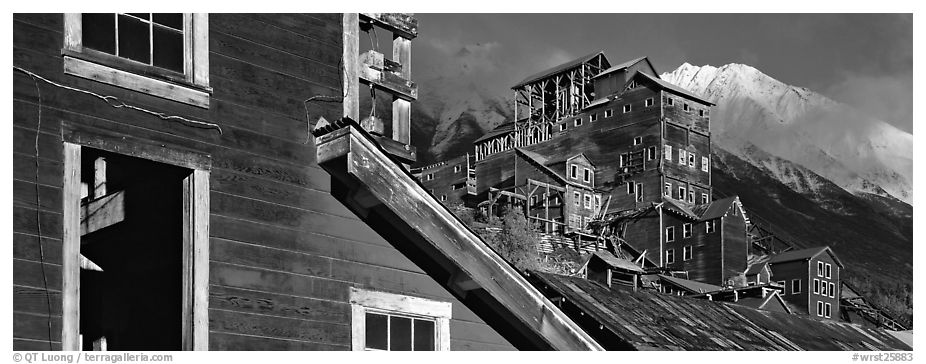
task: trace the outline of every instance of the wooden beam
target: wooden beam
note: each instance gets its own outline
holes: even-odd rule
[[[87,202],[81,205],[80,212],[80,228],[81,236],[86,235],[121,222],[125,220],[125,195],[124,191],[119,191]]]
[[[80,241],[81,237],[80,228],[81,150],[80,145],[64,142],[63,206],[63,222],[62,273],[63,277],[62,286],[62,333],[61,338],[62,350],[75,351],[80,349],[79,325],[80,303]]]
[[[357,13],[344,13],[342,19],[342,41],[343,45],[342,56],[343,64],[342,87],[346,96],[343,102],[343,116],[348,117],[354,120],[359,120],[359,75],[360,71],[359,54],[359,18]]]
[[[411,128],[410,126],[411,108],[410,101],[402,98],[396,95],[393,98],[392,110],[393,114],[392,122],[393,126],[393,139],[404,144],[411,144],[410,137]],[[392,57],[394,61],[398,62],[401,68],[398,74],[406,80],[411,80],[411,43],[409,39],[395,34],[393,41],[393,53]],[[415,92],[417,96],[417,88]]]
[[[399,34],[408,39],[413,39],[417,37],[418,33],[418,21],[411,14],[399,13],[362,13],[360,16],[364,22],[367,22],[380,27],[391,32]]]
[[[416,100],[418,96],[418,92],[416,84],[394,73],[383,70],[378,70],[367,64],[361,64],[359,68],[359,81],[370,86],[380,88],[392,94],[392,95],[408,101]]]
[[[349,131],[325,142],[347,146],[328,148],[317,140],[320,155],[317,159],[323,168],[333,176],[332,188],[366,189],[383,203],[364,221],[379,233],[390,238],[390,242],[427,271],[429,275],[449,277],[456,269],[471,278],[480,293],[468,295],[460,300],[521,349],[602,350],[601,346],[583,331],[535,288],[512,266],[498,255],[446,208],[426,192],[420,184],[398,164],[391,160],[366,132],[353,125],[347,125]],[[350,194],[338,194],[337,198],[343,202]],[[449,290],[447,279],[438,279]]]

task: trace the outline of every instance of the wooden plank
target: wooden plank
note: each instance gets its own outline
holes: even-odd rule
[[[45,263],[43,272],[43,266],[40,262],[16,259],[13,259],[13,284],[26,287],[40,288],[44,289],[47,283],[47,290],[56,291],[62,290],[62,283],[60,279],[62,272],[62,266],[55,264]]]
[[[361,64],[358,74],[361,82],[386,91],[390,93],[394,96],[408,101],[412,101],[418,99],[418,94],[417,85],[413,82],[403,78],[391,72],[378,70],[366,64]]]
[[[270,350],[275,351],[324,351],[349,350],[350,346],[325,343],[317,343],[249,335],[229,333],[216,331],[212,331],[210,334],[213,339],[210,343],[210,350],[225,350],[246,351],[253,350],[266,351]]]
[[[342,88],[345,92],[346,97],[343,103],[343,116],[348,117],[354,120],[360,120],[359,115],[359,79],[361,70],[361,66],[359,62],[359,19],[358,14],[352,13],[344,13],[342,21],[342,48],[341,62],[343,62]]]
[[[312,321],[338,323],[350,322],[350,305],[342,302],[338,302],[299,297],[288,295],[263,292],[213,285],[210,289],[210,307],[216,309],[266,315]]]
[[[37,235],[39,231],[39,224],[41,224],[41,235],[45,237],[60,238],[62,229],[62,214],[40,210],[37,215],[36,210],[13,205],[13,231],[33,235]]]
[[[136,90],[167,99],[205,108],[209,108],[209,93],[192,88],[178,85],[108,67],[68,56],[64,56],[64,67],[65,73],[129,89]]]
[[[209,223],[211,207],[210,202],[209,171],[195,169],[192,175],[192,212],[193,274],[193,350],[208,350],[209,340],[209,316],[208,309],[210,270],[209,260],[210,246],[209,238],[210,234]]]
[[[306,276],[296,275],[256,268],[232,265],[219,262],[211,262],[210,271],[214,272],[210,276],[210,284],[290,295],[302,297],[347,302],[347,292],[348,282]]]
[[[210,14],[210,33],[218,32],[238,37],[302,57],[318,61],[324,64],[336,67],[340,60],[339,45],[323,42],[319,42],[315,39],[291,32],[281,31],[277,27],[259,20],[250,15],[240,14],[222,13],[224,14]]]
[[[40,340],[45,341],[45,350],[49,350],[48,341],[57,342],[61,340],[61,324],[62,320],[60,316],[51,316],[13,312],[13,338]],[[49,321],[51,325],[51,329],[49,329]]]
[[[63,210],[64,222],[62,239],[63,243],[62,253],[63,261],[62,269],[63,273],[62,286],[63,307],[62,314],[61,337],[62,347],[66,350],[78,350],[80,346],[79,333],[80,311],[80,273],[79,266],[80,244],[80,194],[81,172],[81,149],[79,145],[65,142],[64,147],[64,160],[65,170],[63,182]]]
[[[359,182],[356,187],[370,190],[398,218],[388,223],[406,225],[414,235],[404,237],[408,239],[421,239],[423,244],[428,244],[445,259],[479,283],[488,294],[480,298],[496,302],[501,310],[498,314],[511,319],[510,323],[519,328],[520,343],[552,348],[571,349],[600,349],[600,346],[548,301],[509,265],[493,252],[471,231],[423,190],[421,186],[384,155],[356,128],[348,127],[351,131],[350,138],[351,148],[344,165],[339,165],[335,162],[322,166],[333,170],[332,175],[339,175],[338,168],[343,168]],[[376,219],[383,219],[378,213]]]
[[[418,36],[418,20],[409,14],[401,13],[362,13],[361,16],[365,22],[369,22],[384,29],[401,35],[406,38],[412,39]]]
[[[116,224],[125,220],[125,191],[118,191],[94,200],[89,201],[81,205],[80,214],[80,232],[81,236],[97,231]]]
[[[62,244],[60,239],[50,238],[44,235],[41,239],[42,244],[41,253],[39,246],[39,237],[35,235],[19,233],[13,233],[13,258],[34,261],[38,262],[43,260],[47,263],[58,265],[62,265]],[[39,255],[44,252],[44,259]]]
[[[50,346],[48,341],[47,341],[13,338],[13,350],[16,351],[48,351],[46,350],[58,351],[62,350],[60,342],[51,342]]]
[[[42,315],[49,315],[60,316],[62,307],[62,298],[60,292],[28,287],[12,286],[13,296],[13,308],[14,312],[32,313]]]
[[[209,56],[209,15],[204,13],[195,13],[191,15],[192,19],[192,57],[184,57],[192,62],[192,71],[192,82],[197,85],[208,88],[209,86],[209,65],[210,61]]]
[[[331,262],[328,258],[282,250],[265,248],[257,245],[238,243],[222,239],[214,238],[212,241],[211,260],[238,265],[258,268],[269,269],[297,274],[324,277],[331,277]]]
[[[23,181],[13,179],[13,201],[14,205],[18,205],[32,209],[39,209],[51,211],[60,211],[61,207],[61,189],[59,188],[42,185],[37,185],[32,182]]]
[[[350,325],[345,323],[336,324],[332,323],[300,320],[269,316],[249,314],[214,309],[209,312],[214,330],[229,333],[234,333],[272,338],[277,338],[308,342],[345,345],[350,343]]]

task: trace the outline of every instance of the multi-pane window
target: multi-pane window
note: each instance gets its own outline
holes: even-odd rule
[[[793,279],[791,282],[791,290],[792,294],[796,294],[801,292],[802,289],[801,284],[801,280],[799,279]]]
[[[675,262],[674,253],[674,249],[669,249],[667,250],[666,251],[666,264],[670,264]]]
[[[584,203],[584,207],[587,209],[591,209],[591,202],[592,200],[590,195],[585,193],[583,201]]]
[[[351,324],[355,333],[363,333],[358,335],[352,335],[352,346],[354,350],[426,351],[449,350],[449,319],[451,315],[451,304],[422,298],[382,292],[368,291],[351,287],[350,297],[351,309]]]
[[[574,205],[576,206],[580,206],[581,195],[582,194],[578,192],[574,192]]]
[[[185,15],[180,13],[131,13],[123,14],[101,13],[83,13],[82,18],[82,31],[81,38],[83,46],[92,49],[145,64],[181,73],[184,73],[184,45]]]
[[[692,236],[692,224],[690,223],[684,223],[683,226],[683,238],[687,238]]]
[[[709,158],[705,156],[704,155],[701,159],[701,170],[705,172],[708,172],[709,170]]]
[[[716,219],[713,220],[707,221],[706,220],[705,224],[706,230],[705,228],[706,233],[713,233],[716,229]]]
[[[690,168],[694,168],[696,159],[695,153],[689,153],[688,156],[688,165]]]
[[[665,229],[666,242],[671,242],[675,240],[675,237],[674,226],[670,226]]]
[[[684,246],[683,249],[683,259],[684,261],[691,260],[693,255],[693,247],[691,246]]]

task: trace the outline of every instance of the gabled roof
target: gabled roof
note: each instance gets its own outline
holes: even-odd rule
[[[687,204],[681,202],[670,198],[662,197],[663,204],[663,208],[682,216],[687,218],[691,220],[698,220],[699,216],[687,206]]]
[[[565,184],[569,183],[563,174],[554,170],[548,166],[549,162],[547,158],[537,153],[520,148],[514,148],[515,152],[521,155],[524,159],[533,164],[540,170],[548,174],[554,178]]]
[[[573,68],[590,61],[599,55],[604,56],[603,51],[596,51],[570,61],[548,69],[531,75],[526,78],[512,87],[512,89],[516,89],[539,80],[547,77]]]
[[[659,278],[663,281],[694,294],[710,292],[721,290],[722,287],[705,283],[674,277],[667,275],[661,275],[660,273]]]
[[[840,268],[844,268],[843,264],[835,254],[830,247],[826,246],[816,247],[798,250],[789,251],[775,255],[769,261],[770,264],[774,264],[799,260],[809,260],[816,257],[825,252],[829,254]]]
[[[628,68],[640,62],[645,60],[653,71],[657,74],[655,67],[651,63],[646,56],[636,58],[611,67],[592,77],[595,78],[601,77],[614,72]]]
[[[735,196],[713,201],[707,204],[696,205],[692,207],[692,211],[699,216],[700,220],[704,220],[704,221],[721,217],[725,214],[737,199],[738,197]]]
[[[690,98],[709,105],[716,105],[700,96],[696,95],[691,92],[671,83],[656,77],[640,72],[636,72],[631,78],[631,80],[637,77],[643,77],[658,85],[659,87],[677,94],[683,96]]]
[[[765,298],[757,297],[748,297],[739,299],[736,303],[737,304],[761,310],[769,310],[771,305],[776,305],[782,308],[786,312],[790,314],[792,313],[786,302],[781,297],[779,293],[776,291],[769,294]]]
[[[745,272],[744,274],[748,276],[751,275],[759,274],[763,269],[767,267],[768,262],[766,261],[762,261],[751,264]]]
[[[514,122],[507,122],[498,126],[484,135],[474,141],[473,140],[473,144],[479,143],[479,142],[493,138],[497,136],[506,134],[512,132],[514,129]]]
[[[596,257],[611,267],[615,268],[629,271],[642,273],[643,269],[635,264],[628,260],[619,258],[615,256],[609,252],[603,251],[596,251],[590,255],[588,260],[586,264]]]
[[[597,168],[595,164],[592,162],[590,158],[588,158],[583,152],[576,155],[570,157],[565,160],[567,162],[573,159],[578,158],[584,158],[593,168]]]
[[[609,288],[599,283],[576,277],[570,277],[533,271],[531,275],[533,284],[549,297],[563,297],[564,310],[577,320],[593,321],[583,327],[607,349],[654,350],[896,350],[912,350],[909,346],[882,330],[829,320],[817,320],[805,316],[761,310],[734,304],[658,293],[646,290],[635,291],[619,286]]]

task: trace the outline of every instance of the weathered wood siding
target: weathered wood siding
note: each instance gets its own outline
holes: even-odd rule
[[[214,14],[209,17],[210,108],[203,109],[63,74],[62,55],[62,14],[16,14],[13,23],[13,63],[64,85],[118,98],[127,103],[155,111],[219,124],[225,132],[191,127],[132,110],[112,108],[98,98],[38,82],[37,86],[29,76],[13,71],[13,181],[14,186],[13,231],[14,350],[60,348],[61,327],[62,139],[80,135],[105,143],[115,141],[156,150],[178,149],[211,156],[210,283],[209,321],[211,350],[345,350],[350,348],[350,309],[347,290],[353,286],[413,295],[452,302],[451,347],[455,350],[512,349],[508,343],[428,276],[329,195],[329,175],[316,165],[314,145],[306,144],[309,125],[302,101],[314,95],[336,95],[340,92],[341,14]],[[307,106],[312,122],[322,115],[330,120],[340,115],[340,103],[310,102]],[[40,137],[37,156],[33,145],[37,131]],[[37,214],[41,216],[41,240],[38,235]],[[41,128],[36,127],[41,107]],[[41,242],[45,258],[38,254]]]
[[[785,301],[791,304],[796,313],[806,314],[810,313],[815,315],[815,307],[811,307],[809,298],[812,294],[814,274],[810,274],[810,282],[807,282],[809,272],[808,269],[807,261],[799,260],[795,261],[769,264],[772,272],[771,281],[785,281],[785,287],[782,297]],[[790,282],[794,279],[801,279],[806,283],[801,292],[795,295],[790,288]]]
[[[750,245],[747,241],[745,220],[742,213],[733,214],[732,212],[740,208],[734,205],[721,220],[722,222],[722,228],[718,226],[722,234],[723,244],[723,254],[724,258],[723,263],[723,279],[726,280],[737,276],[743,273],[746,269],[748,251]]]
[[[420,180],[422,186],[446,206],[452,206],[459,205],[464,203],[463,199],[467,192],[465,184],[465,180],[467,173],[466,155],[447,160],[443,164],[435,165],[422,169]],[[463,183],[463,187],[455,190],[453,188],[456,183]],[[459,171],[454,172],[456,166],[459,166]],[[433,175],[432,179],[428,180],[428,175]]]

